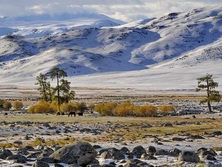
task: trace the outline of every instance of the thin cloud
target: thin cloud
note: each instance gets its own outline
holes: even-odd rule
[[[47,13],[51,14],[66,13],[99,13],[104,14],[113,18],[128,22],[146,18],[159,17],[165,14],[172,12],[178,12],[187,11],[193,8],[197,8],[207,6],[217,5],[221,5],[221,0],[155,0],[157,1],[149,0],[88,0],[46,0],[48,1],[42,0],[0,0],[1,5],[0,8],[0,16],[19,16],[24,15],[43,14]]]

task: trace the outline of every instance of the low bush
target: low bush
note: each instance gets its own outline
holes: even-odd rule
[[[134,114],[134,105],[128,102],[126,102],[124,103],[118,104],[115,109],[113,113],[115,116],[133,116]]]
[[[3,107],[4,100],[0,99],[0,108],[4,108]]]
[[[14,103],[13,101],[13,108],[18,111],[22,109],[23,107],[23,103],[19,101],[15,101]]]
[[[88,107],[91,113],[92,111],[93,113],[93,111],[95,108],[95,104],[94,103],[90,103],[88,106]]]
[[[174,106],[172,105],[164,105],[166,104],[159,106],[159,110],[160,110],[162,115],[167,115],[172,112],[175,112],[176,111]]]
[[[111,102],[109,103],[101,103],[95,106],[95,110],[101,114],[103,116],[137,116],[141,117],[150,116],[150,117],[158,115],[157,114],[157,110],[159,109],[155,106],[151,105],[139,106],[137,106],[129,102],[126,102],[118,104],[116,103]]]
[[[84,110],[88,110],[87,109],[86,103],[82,102],[80,103],[76,103],[77,110],[81,112],[82,113],[86,111]]]
[[[33,113],[55,113],[54,109],[50,106],[50,104],[45,101],[39,101],[38,104],[35,105],[30,107],[28,110],[28,112]]]
[[[61,105],[61,112],[65,112],[64,113],[68,112],[77,111],[77,105],[74,103],[70,103],[72,102],[68,103],[65,103]]]
[[[4,99],[3,104],[2,106],[4,110],[9,111],[12,106],[11,102],[5,100]]]
[[[157,116],[157,109],[159,109],[155,106],[151,105],[147,105],[143,106],[137,106],[134,108],[134,112],[136,116],[144,117],[148,117],[146,116],[152,117]]]
[[[102,115],[103,116],[112,116],[114,115],[114,111],[117,105],[117,103],[111,102],[107,103],[101,103],[96,105],[95,107],[95,111],[96,111]]]
[[[58,101],[54,100],[50,103],[50,107],[53,111],[55,113],[59,111],[58,105]],[[61,106],[60,105],[60,107],[61,107]]]

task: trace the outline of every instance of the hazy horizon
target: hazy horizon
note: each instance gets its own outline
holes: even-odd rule
[[[6,16],[11,17],[31,15],[48,14],[54,14],[69,13],[73,14],[86,13],[90,13],[103,14],[115,19],[117,19],[126,22],[136,21],[136,20],[149,18],[158,17],[171,12],[181,12],[188,11],[194,8],[197,8],[209,6],[217,6],[222,4],[220,0],[184,0],[185,1],[177,0],[156,0],[155,2],[150,0],[111,0],[93,0],[95,1],[87,0],[65,0],[61,1],[57,0],[50,0],[46,1],[40,0],[15,0],[17,1],[11,0],[3,1],[5,0],[0,0],[1,5],[0,8],[0,16]]]

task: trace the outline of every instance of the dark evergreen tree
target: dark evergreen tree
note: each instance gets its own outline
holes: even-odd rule
[[[200,104],[202,104],[207,103],[209,111],[210,112],[212,112],[211,102],[220,102],[221,98],[220,93],[219,95],[219,91],[216,91],[215,88],[218,87],[218,83],[213,80],[212,77],[214,75],[206,74],[208,75],[198,78],[197,77],[198,83],[198,85],[196,91],[198,91],[205,90],[207,94],[207,97],[205,99],[201,100]]]

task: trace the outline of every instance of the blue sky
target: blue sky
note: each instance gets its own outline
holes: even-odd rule
[[[47,13],[52,14],[65,13],[63,12],[74,13],[99,13],[107,15],[113,18],[128,22],[147,18],[158,17],[171,12],[175,12],[188,11],[194,8],[198,8],[200,7],[222,5],[222,0],[0,0],[0,16],[17,16],[37,14],[43,14]]]

